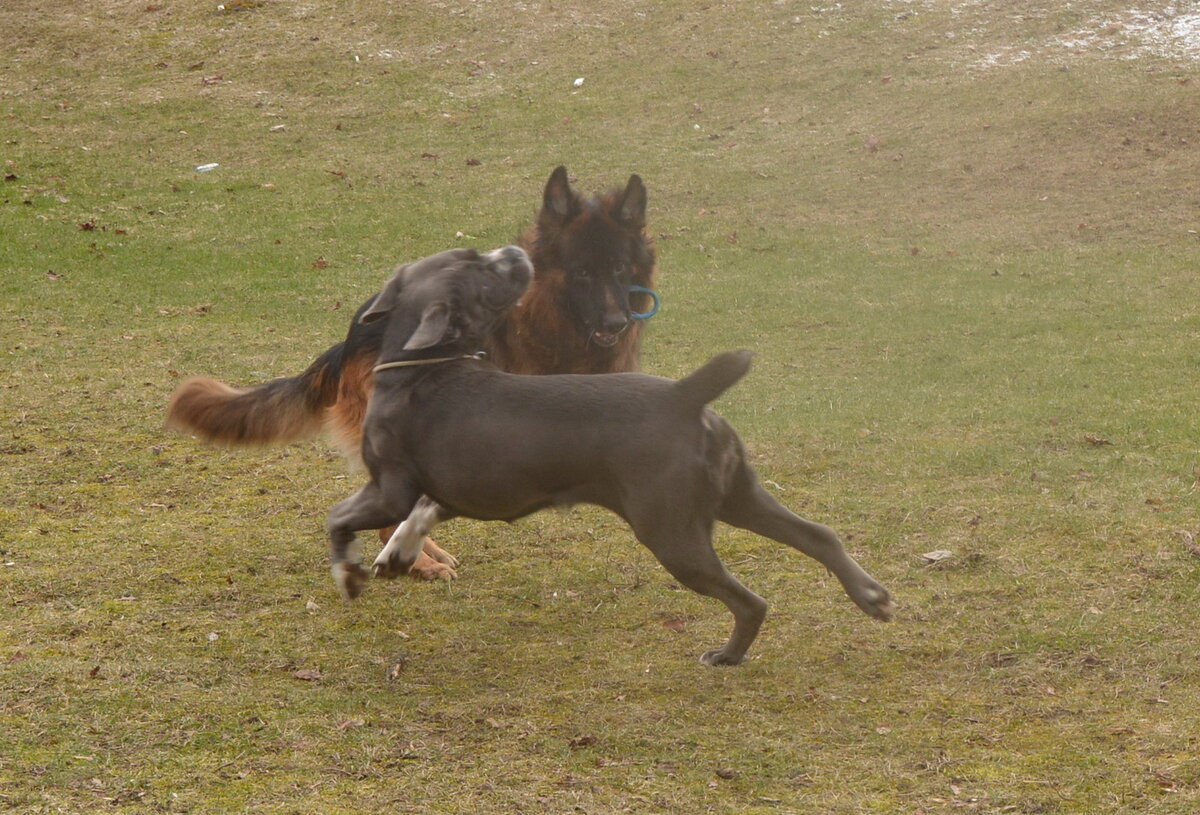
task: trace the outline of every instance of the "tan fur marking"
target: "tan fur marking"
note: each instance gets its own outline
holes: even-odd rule
[[[354,466],[361,468],[362,427],[373,386],[374,376],[373,367],[377,360],[360,356],[348,361],[343,365],[339,379],[337,399],[325,412],[324,426],[332,441],[346,460]]]
[[[285,442],[312,435],[320,429],[319,417],[312,414],[303,405],[284,398],[260,398],[254,393],[262,388],[236,389],[216,380],[205,377],[193,377],[182,383],[173,396],[168,408],[167,426],[197,434],[214,443],[232,445],[256,445]]]

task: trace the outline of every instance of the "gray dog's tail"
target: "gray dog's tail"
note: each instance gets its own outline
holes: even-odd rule
[[[744,376],[748,372],[754,352],[746,350],[737,350],[723,353],[714,357],[699,369],[674,384],[674,392],[681,403],[699,408],[714,400]]]

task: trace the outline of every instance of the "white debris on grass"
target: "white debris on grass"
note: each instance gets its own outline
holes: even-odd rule
[[[1100,53],[1117,59],[1161,58],[1200,62],[1200,6],[1193,2],[1150,2],[1132,3],[1123,10],[1093,14],[1078,28],[1049,38],[1010,41],[1001,41],[995,24],[1015,19],[1004,15],[996,17],[983,0],[888,0],[888,5],[901,12],[895,16],[899,23],[925,13],[948,13],[959,22],[962,30],[949,30],[942,35],[945,39],[958,41],[971,52],[970,61],[980,68],[993,68],[1013,65],[1036,59],[1057,63],[1078,55]],[[1024,8],[1016,18],[1044,18],[1058,11],[1081,7],[1085,9],[1091,4],[1066,1],[1056,5],[1048,3],[1041,8]]]
[[[1115,15],[1093,17],[1079,29],[1040,43],[1009,45],[991,49],[976,63],[981,67],[995,67],[1020,63],[1036,57],[1043,57],[1056,61],[1068,56],[1100,52],[1122,59],[1153,57],[1193,61],[1200,60],[1200,13],[1189,4],[1185,7],[1170,4],[1158,9],[1133,8]]]

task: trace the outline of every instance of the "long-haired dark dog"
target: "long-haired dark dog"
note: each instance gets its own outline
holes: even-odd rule
[[[566,169],[560,165],[549,175],[536,223],[520,236],[517,243],[528,253],[536,274],[525,296],[504,314],[482,344],[494,364],[507,371],[526,374],[584,373],[591,374],[633,371],[639,367],[643,322],[633,316],[650,310],[647,295],[636,290],[652,288],[656,255],[645,228],[647,193],[640,177],[633,174],[624,188],[599,197],[585,198],[571,188]],[[361,462],[362,425],[374,381],[374,370],[384,334],[382,323],[362,323],[359,318],[375,301],[373,297],[358,310],[345,340],[326,351],[299,376],[279,379],[240,390],[210,378],[196,377],[183,382],[171,399],[167,424],[217,443],[239,446],[290,442],[326,430],[347,460]],[[454,576],[455,559],[429,541],[409,573],[427,579]]]

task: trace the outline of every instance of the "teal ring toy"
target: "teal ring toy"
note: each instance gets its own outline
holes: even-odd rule
[[[649,312],[636,313],[629,314],[633,319],[644,320],[651,318],[658,313],[661,303],[658,293],[651,289],[642,286],[632,285],[628,290],[630,294],[638,293],[649,295],[653,302],[653,307]]]

